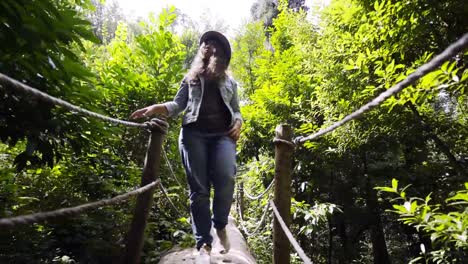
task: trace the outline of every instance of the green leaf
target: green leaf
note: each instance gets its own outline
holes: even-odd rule
[[[445,201],[467,201],[468,203],[468,192],[460,192],[458,193],[452,197],[449,198]]]
[[[402,214],[407,213],[408,210],[405,207],[405,206],[395,204],[391,206],[393,207],[393,208],[397,210],[399,214]]]
[[[387,187],[375,187],[374,189],[385,192],[395,193],[396,192],[393,188]]]
[[[450,62],[448,61],[447,61],[443,63],[441,67],[441,70],[446,73],[447,73],[447,69]]]
[[[398,186],[398,180],[394,178],[392,180],[392,188],[396,193]]]

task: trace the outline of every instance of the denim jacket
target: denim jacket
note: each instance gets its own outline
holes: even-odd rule
[[[199,75],[199,79],[191,80],[184,78],[176,95],[173,101],[170,101],[163,104],[168,111],[169,117],[174,117],[184,111],[182,125],[184,125],[195,122],[197,120],[203,96],[205,79]],[[219,87],[221,96],[231,115],[231,127],[237,118],[242,122],[242,118],[240,113],[238,92],[237,91],[237,84],[235,80],[229,77],[226,78],[219,81]]]

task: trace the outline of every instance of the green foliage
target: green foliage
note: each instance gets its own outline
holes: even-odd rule
[[[2,58],[18,58],[12,62],[0,63],[0,68],[6,73],[46,92],[83,107],[125,120],[132,111],[148,104],[172,98],[182,77],[183,47],[179,39],[167,30],[175,18],[172,9],[164,11],[159,17],[151,17],[148,22],[140,24],[142,34],[129,36],[125,24],[120,25],[115,38],[106,45],[98,44],[90,29],[90,23],[80,17],[84,7],[91,8],[88,1],[65,1],[61,2],[35,1],[21,6],[7,1],[2,3],[2,27],[9,26],[17,31],[1,31],[0,36],[3,49]],[[0,180],[0,216],[5,217],[50,210],[95,201],[129,191],[139,185],[148,135],[137,130],[111,127],[101,121],[77,115],[41,102],[27,98],[18,93],[7,92],[2,99],[2,137],[9,145],[0,144],[1,155]],[[113,263],[120,257],[134,206],[134,201],[126,204],[104,208],[78,216],[1,231],[1,236],[13,238],[1,242],[0,262],[11,263],[51,262],[70,263]],[[143,263],[153,263],[158,260],[162,252],[175,244],[190,245],[194,242],[187,234],[190,226],[186,220],[174,222],[177,218],[162,194],[157,191],[148,226]],[[177,126],[173,126],[168,136],[167,152],[170,160],[178,160],[175,142]],[[170,193],[184,193],[184,187],[174,186],[174,177],[163,177],[163,182]],[[186,195],[171,195],[172,200],[185,211]],[[162,175],[170,175],[170,170],[166,164],[161,164]],[[41,40],[33,46],[31,36]],[[182,169],[176,166],[175,173],[182,175]],[[15,173],[14,163],[23,170]],[[28,31],[30,23],[32,28],[37,27],[37,31]],[[49,27],[42,28],[43,23],[50,23]],[[34,127],[32,122],[37,122],[40,126]],[[48,162],[49,168],[40,165]]]
[[[244,54],[234,54],[233,72],[249,93],[242,110],[246,121],[241,142],[241,159],[248,164],[265,155],[271,156],[271,141],[276,125],[282,122],[290,123],[298,134],[309,134],[331,125],[405,78],[463,34],[467,26],[466,11],[461,1],[441,1],[430,3],[423,1],[369,1],[335,0],[322,11],[312,10],[312,22],[306,13],[288,11],[286,1],[279,2],[279,13],[269,30],[269,44],[251,50],[257,54],[252,61],[242,46],[243,40],[254,40],[246,29],[236,40]],[[294,173],[292,186],[294,199],[308,204],[321,203],[336,204],[344,212],[329,216],[328,225],[319,225],[317,230],[308,229],[311,236],[298,235],[300,241],[315,262],[344,263],[348,262],[403,263],[419,255],[419,244],[424,243],[416,231],[395,224],[393,216],[380,210],[392,206],[384,201],[379,201],[372,187],[384,183],[396,175],[414,185],[417,195],[433,191],[433,197],[443,197],[462,181],[466,171],[467,133],[466,120],[466,63],[466,54],[460,54],[380,106],[367,113],[356,121],[351,122],[314,142],[308,142],[295,151]],[[300,226],[309,226],[300,217],[294,220]],[[249,64],[254,66],[251,75],[246,69]],[[451,21],[455,26],[453,30],[445,21]],[[316,234],[330,234],[328,238]]]
[[[67,159],[59,162],[52,168],[43,168],[23,170],[19,173],[11,173],[14,156],[21,150],[17,148],[8,148],[2,144],[1,148],[5,158],[2,170],[0,197],[5,197],[0,208],[2,216],[12,216],[52,210],[62,207],[67,207],[111,197],[129,190],[137,186],[141,173],[139,168],[126,163],[108,151],[101,153],[87,153],[86,155],[73,157],[70,152],[66,154]],[[5,263],[16,262],[29,262],[39,259],[45,262],[64,255],[80,261],[89,261],[93,259],[108,260],[118,257],[120,244],[123,236],[127,230],[127,226],[122,224],[129,220],[132,210],[131,204],[109,208],[105,208],[74,217],[61,219],[29,226],[22,226],[1,231],[1,237],[13,237],[13,240],[2,241],[0,256],[0,260]]]
[[[101,109],[106,109],[109,115],[125,119],[135,110],[157,102],[163,102],[172,99],[178,88],[178,84],[183,76],[183,62],[185,54],[183,46],[178,38],[170,32],[168,28],[175,19],[174,9],[164,11],[157,17],[151,16],[148,22],[140,22],[141,34],[134,36],[129,35],[128,28],[125,24],[120,24],[116,32],[116,37],[107,45],[95,46],[91,43],[86,43],[88,53],[83,53],[83,58],[86,63],[96,74],[96,78],[92,80],[92,84],[106,96],[99,104]],[[146,135],[126,132],[119,137],[123,144],[121,155],[132,157],[142,160],[145,152]],[[171,131],[168,137],[169,146],[172,150],[176,151],[177,134],[179,125],[171,126]],[[176,156],[177,152],[172,152],[171,157]]]
[[[378,94],[403,79],[417,67],[428,60],[432,52],[443,47],[425,49],[421,48],[429,33],[424,19],[420,16],[434,12],[431,6],[425,6],[425,10],[419,13],[413,10],[421,7],[419,2],[413,2],[411,8],[400,1],[393,2],[385,1],[377,1],[369,11],[362,6],[356,5],[351,1],[335,1],[323,15],[325,23],[336,26],[325,27],[322,37],[317,41],[320,49],[316,49],[312,56],[313,61],[319,61],[322,65],[314,74],[317,84],[315,91],[317,98],[315,103],[327,120],[334,121],[349,113]],[[373,115],[381,115],[380,119],[382,124],[392,123],[385,118],[394,119],[393,115],[385,113],[393,109],[399,112],[401,107],[394,109],[397,101],[402,107],[409,102],[420,104],[432,104],[439,98],[439,94],[448,92],[432,88],[442,85],[451,85],[440,77],[440,81],[433,79],[439,74],[435,73],[417,84],[417,88],[406,89],[397,99],[391,99],[383,105],[389,108],[379,113],[375,111],[367,115],[371,120]],[[354,140],[358,142],[369,139],[359,134]],[[368,130],[381,128],[371,125]],[[350,138],[342,144],[351,144]],[[347,129],[355,130],[348,124]],[[338,107],[328,107],[334,103]],[[307,131],[307,124],[302,128]],[[386,127],[382,132],[389,132]]]
[[[99,38],[101,42],[106,43],[110,41],[115,37],[115,33],[118,25],[121,21],[125,21],[123,11],[120,7],[117,1],[113,1],[91,0],[92,6],[93,4],[92,12],[89,12],[86,16],[89,21],[93,24],[93,31],[95,35]]]
[[[314,37],[313,27],[307,21],[305,12],[295,13],[286,9],[274,20],[275,30],[271,30],[271,42],[273,51],[266,48],[260,24],[256,23],[246,26],[245,32],[235,40],[235,46],[239,52],[234,54],[232,65],[233,72],[243,86],[243,94],[247,97],[246,104],[242,109],[242,113],[246,120],[243,133],[248,142],[241,140],[241,151],[245,157],[255,157],[265,151],[269,151],[269,142],[277,124],[282,122],[297,123],[298,117],[295,113],[301,106],[303,101],[310,93],[304,90],[309,86],[310,76],[304,72],[304,62],[305,54],[309,51],[301,46]]]
[[[333,213],[338,212],[342,212],[341,209],[334,204],[324,203],[315,203],[312,207],[304,201],[299,202],[294,199],[292,201],[292,211],[293,219],[303,218],[304,222],[299,229],[297,234],[302,234],[306,236],[310,236],[313,232],[317,232],[320,228],[317,228],[321,225],[327,224],[329,218]]]
[[[430,236],[431,245],[421,244],[421,256],[412,260],[411,263],[415,263],[421,260],[432,261],[436,263],[462,263],[465,258],[468,247],[468,183],[465,183],[465,189],[457,192],[445,200],[445,204],[432,204],[431,194],[427,195],[424,199],[416,197],[407,197],[406,190],[409,186],[399,189],[397,179],[392,179],[392,187],[375,187],[378,190],[400,196],[392,200],[394,210],[390,210],[400,216],[398,220],[405,224],[414,227],[419,232],[423,232],[425,235]],[[430,246],[431,250],[425,248]]]
[[[272,238],[272,219],[271,213],[267,214],[266,218],[263,223],[259,223],[265,208],[272,197],[272,187],[267,194],[256,200],[250,200],[245,195],[243,201],[244,205],[243,222],[240,223],[250,232],[260,228],[257,234],[251,236],[244,234],[252,253],[259,263],[270,263],[272,260],[271,250],[272,246],[271,236]],[[260,156],[258,161],[251,162],[240,168],[242,169],[238,172],[239,176],[237,181],[239,186],[242,182],[244,191],[251,195],[256,196],[264,192],[273,180],[274,174],[274,160],[266,156]],[[240,220],[238,209],[236,213],[239,222]],[[242,233],[245,230],[240,229]]]
[[[186,54],[184,63],[184,67],[185,69],[189,69],[195,56],[198,52],[199,38],[200,33],[195,31],[195,30],[189,28],[184,30],[181,35],[180,38],[181,43],[185,46],[185,52]]]
[[[172,11],[164,10],[158,18],[150,17],[149,23],[141,22],[142,34],[129,38],[128,31],[126,24],[120,24],[117,30],[115,39],[105,46],[94,47],[89,43],[88,50],[96,48],[96,54],[85,57],[88,64],[98,75],[97,86],[105,94],[108,104],[104,106],[117,115],[127,116],[130,111],[154,102],[154,98],[159,101],[165,101],[172,97],[178,87],[177,83],[182,79],[182,66],[181,62],[185,54],[179,41],[167,28],[176,19]],[[113,109],[109,108],[111,104]]]
[[[231,64],[233,73],[236,77],[238,82],[240,82],[242,89],[242,93],[241,98],[244,100],[249,100],[250,95],[253,94],[258,86],[256,86],[256,75],[253,73],[258,66],[256,59],[262,54],[266,40],[264,36],[264,31],[262,25],[258,22],[256,23],[250,23],[246,25],[242,32],[234,39],[233,44],[234,53]]]
[[[2,52],[0,56],[0,72],[55,96],[64,98],[78,105],[91,106],[95,98],[99,98],[99,94],[80,82],[90,76],[89,71],[83,67],[76,54],[73,50],[73,45],[83,49],[83,40],[97,41],[90,29],[90,23],[82,18],[76,8],[89,8],[88,1],[78,1],[74,3],[67,1],[54,1],[39,0],[35,1],[1,1],[0,6],[0,40]],[[88,142],[79,135],[79,131],[93,129],[102,136],[103,132],[99,126],[74,115],[67,114],[51,105],[12,91],[11,87],[2,87],[1,106],[0,139],[13,147],[19,140],[27,140],[24,151],[18,155],[15,161],[18,169],[24,169],[28,164],[35,166],[45,164],[51,166],[61,157],[60,146],[65,144],[74,147],[77,151]]]

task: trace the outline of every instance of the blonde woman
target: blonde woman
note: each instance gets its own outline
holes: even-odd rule
[[[179,140],[179,150],[185,170],[190,190],[190,207],[192,218],[192,226],[196,241],[196,249],[210,252],[213,239],[210,233],[212,222],[226,254],[230,250],[230,245],[225,228],[233,199],[234,181],[236,170],[236,142],[239,137],[242,124],[242,119],[239,109],[239,101],[236,82],[226,73],[231,57],[231,50],[229,42],[224,35],[215,31],[208,31],[201,36],[199,43],[199,50],[173,101],[152,105],[134,112],[130,117],[134,119],[159,114],[175,116],[184,111]],[[212,185],[214,190],[214,195],[212,212],[210,206],[210,189]]]

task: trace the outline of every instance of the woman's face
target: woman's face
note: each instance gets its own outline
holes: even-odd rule
[[[204,42],[203,42],[200,48],[203,55],[204,59],[207,59],[215,54],[216,54],[217,49],[219,49],[219,44],[214,40],[208,40]]]

